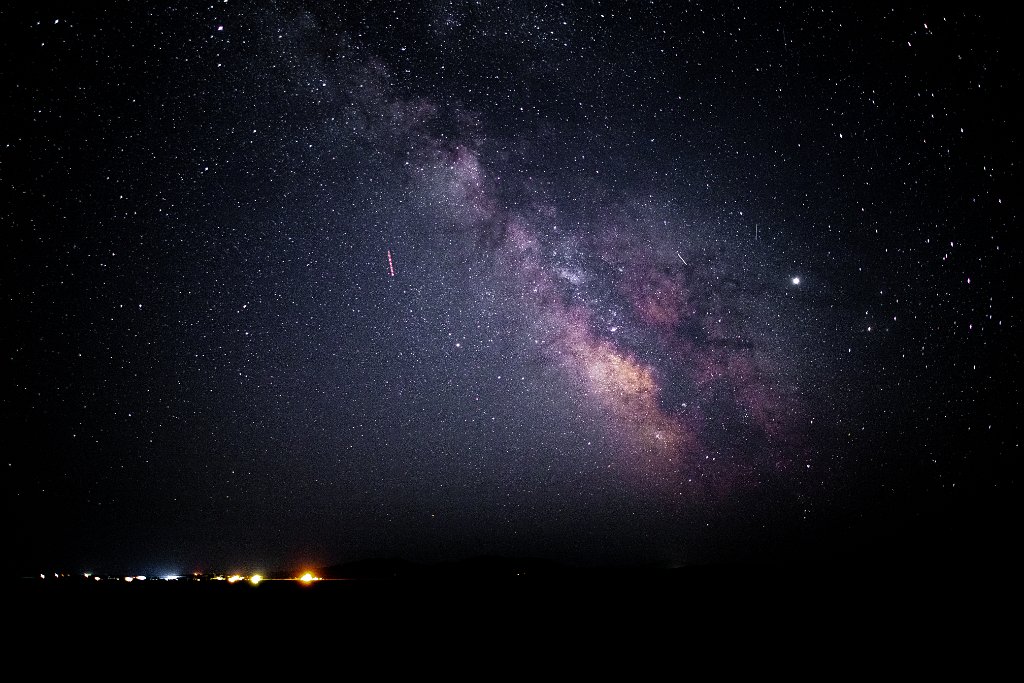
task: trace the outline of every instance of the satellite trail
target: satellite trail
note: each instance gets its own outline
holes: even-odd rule
[[[394,265],[393,267],[392,255],[389,249],[387,252],[388,261],[390,276],[393,277],[395,276]]]

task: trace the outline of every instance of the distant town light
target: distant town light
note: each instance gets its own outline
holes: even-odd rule
[[[235,574],[228,577],[227,581],[232,584],[242,580],[243,577],[239,575]]]
[[[253,585],[257,585],[262,581],[263,577],[259,574],[255,574],[250,577],[250,581]]]
[[[300,577],[300,581],[307,584],[319,579],[308,572]]]

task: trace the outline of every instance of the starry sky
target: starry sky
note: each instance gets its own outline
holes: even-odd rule
[[[427,562],[487,555],[530,556],[577,564],[689,564],[843,553],[872,556],[899,547],[910,559],[957,556],[992,562],[1006,545],[1019,447],[1020,371],[1018,125],[1009,103],[1021,77],[1004,18],[975,8],[840,9],[827,4],[616,2],[211,2],[164,5],[121,2],[69,9],[42,2],[3,12],[5,119],[0,165],[3,228],[5,497],[11,568],[177,573],[215,567],[246,571],[389,556]]]

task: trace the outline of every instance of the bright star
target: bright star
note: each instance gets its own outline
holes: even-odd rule
[[[799,285],[800,283],[800,278],[798,277],[793,277],[791,280],[792,284],[795,285]]]

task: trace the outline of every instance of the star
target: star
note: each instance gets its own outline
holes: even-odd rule
[[[801,11],[750,4],[740,13],[693,13],[659,2],[632,13],[572,7],[478,9],[473,3],[417,2],[396,33],[390,13],[360,2],[342,12],[309,0],[245,10],[223,1],[175,11],[58,18],[29,6],[5,45],[26,58],[11,88],[25,170],[10,181],[18,199],[4,213],[22,229],[4,247],[17,271],[6,294],[12,400],[5,404],[14,535],[4,556],[23,555],[23,575],[54,575],[50,557],[80,568],[123,567],[122,579],[217,563],[228,577],[320,566],[388,555],[427,562],[485,555],[535,556],[581,564],[734,562],[799,538],[835,548],[926,526],[929,504],[943,521],[977,509],[968,492],[1014,510],[1012,463],[1018,438],[1014,300],[1015,125],[1000,97],[1017,83],[1009,64],[1013,26],[969,9],[928,20],[913,8],[881,23],[853,6],[819,27]],[[947,556],[948,533],[935,525],[936,557]],[[56,74],[54,64],[118,65]],[[740,23],[764,38],[736,43]],[[971,525],[993,530],[992,515],[978,513]],[[985,539],[1013,539],[1011,523]],[[124,42],[140,30],[160,40]],[[864,557],[890,557],[880,545]]]

